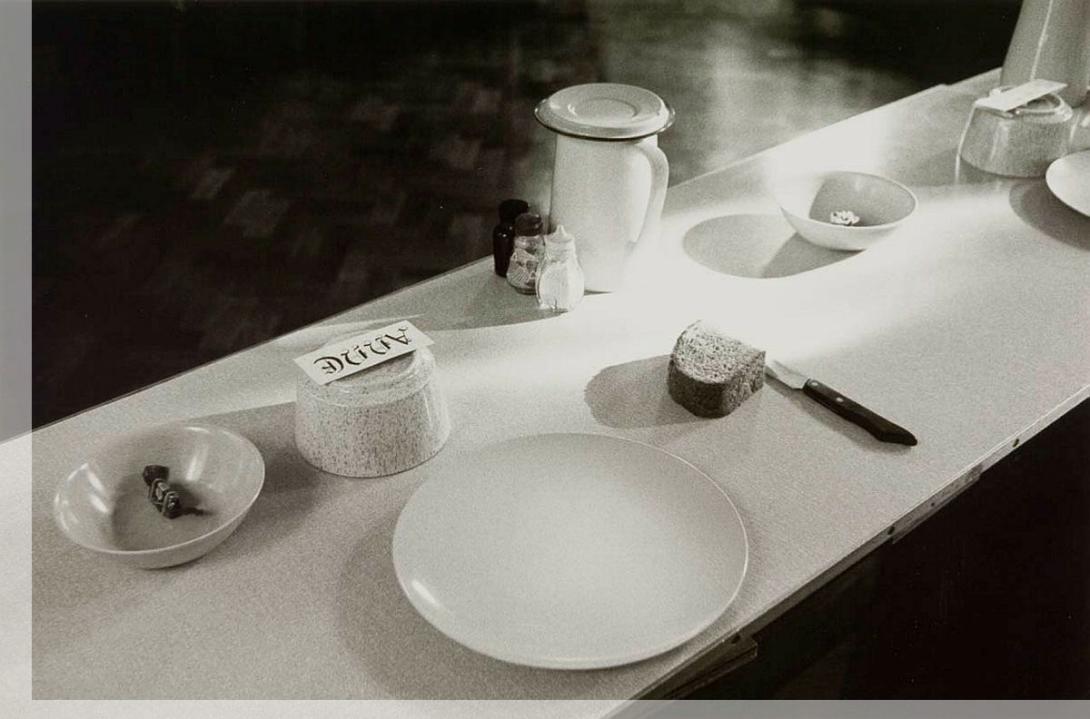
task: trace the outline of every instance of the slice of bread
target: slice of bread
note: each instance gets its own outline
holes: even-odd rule
[[[728,336],[699,320],[685,329],[676,342],[668,367],[668,390],[672,398],[695,415],[703,417],[722,417],[733,411],[746,399],[763,386],[765,353]]]

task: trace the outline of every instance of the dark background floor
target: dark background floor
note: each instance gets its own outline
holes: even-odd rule
[[[509,2],[346,2],[204,3],[164,0],[147,2],[36,2],[33,7],[34,58],[33,276],[33,420],[36,427],[488,254],[495,203],[509,195],[522,196],[546,210],[553,138],[531,120],[536,101],[565,85],[596,80],[630,82],[659,91],[678,109],[678,122],[661,138],[676,183],[800,134],[940,82],[954,81],[1000,64],[1018,8],[1012,0],[840,2],[730,0]]]

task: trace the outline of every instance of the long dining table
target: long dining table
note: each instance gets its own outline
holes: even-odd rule
[[[669,189],[654,262],[644,283],[617,293],[588,294],[574,312],[543,316],[532,298],[516,294],[480,260],[42,428],[0,446],[0,466],[29,451],[32,461],[32,683],[34,699],[495,699],[574,700],[542,703],[543,716],[599,717],[635,698],[662,696],[703,673],[753,654],[753,635],[867,553],[908,531],[981,477],[985,470],[1090,395],[1090,220],[1057,200],[1042,181],[989,176],[958,161],[957,145],[974,100],[998,82],[996,72],[933,88],[821,129]],[[391,559],[391,536],[400,511],[418,485],[491,442],[545,432],[589,432],[636,440],[670,451],[706,473],[736,505],[748,534],[749,566],[736,600],[707,629],[675,649],[632,665],[589,671],[537,669],[498,661],[461,646],[430,626],[402,595]],[[97,445],[151,425],[194,419],[235,430],[255,443],[266,464],[265,487],[238,531],[205,557],[174,569],[147,571],[126,566],[71,544],[53,522],[51,504],[58,484]],[[445,449],[424,465],[381,479],[355,479],[326,474],[306,464],[294,447],[295,358],[338,336],[406,318],[429,335],[454,427]],[[678,333],[698,318],[713,321],[733,335],[837,389],[916,433],[917,447],[884,444],[805,398],[771,381],[724,419],[699,419],[673,403],[666,391],[666,363]],[[830,168],[879,173],[909,186],[920,200],[915,214],[885,240],[860,253],[828,251],[800,239],[781,216],[771,190],[785,176]]]

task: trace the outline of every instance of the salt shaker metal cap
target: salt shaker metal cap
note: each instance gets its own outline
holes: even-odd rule
[[[542,234],[543,224],[541,217],[537,213],[529,212],[525,212],[517,216],[515,223],[516,236],[530,236]]]

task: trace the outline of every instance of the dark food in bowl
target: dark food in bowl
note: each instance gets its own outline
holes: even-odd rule
[[[184,514],[193,514],[200,515],[205,514],[204,510],[191,506],[187,507],[182,490],[171,486],[168,482],[169,468],[161,465],[146,465],[143,471],[143,478],[148,488],[148,497],[152,504],[161,514],[169,519],[173,519]]]

